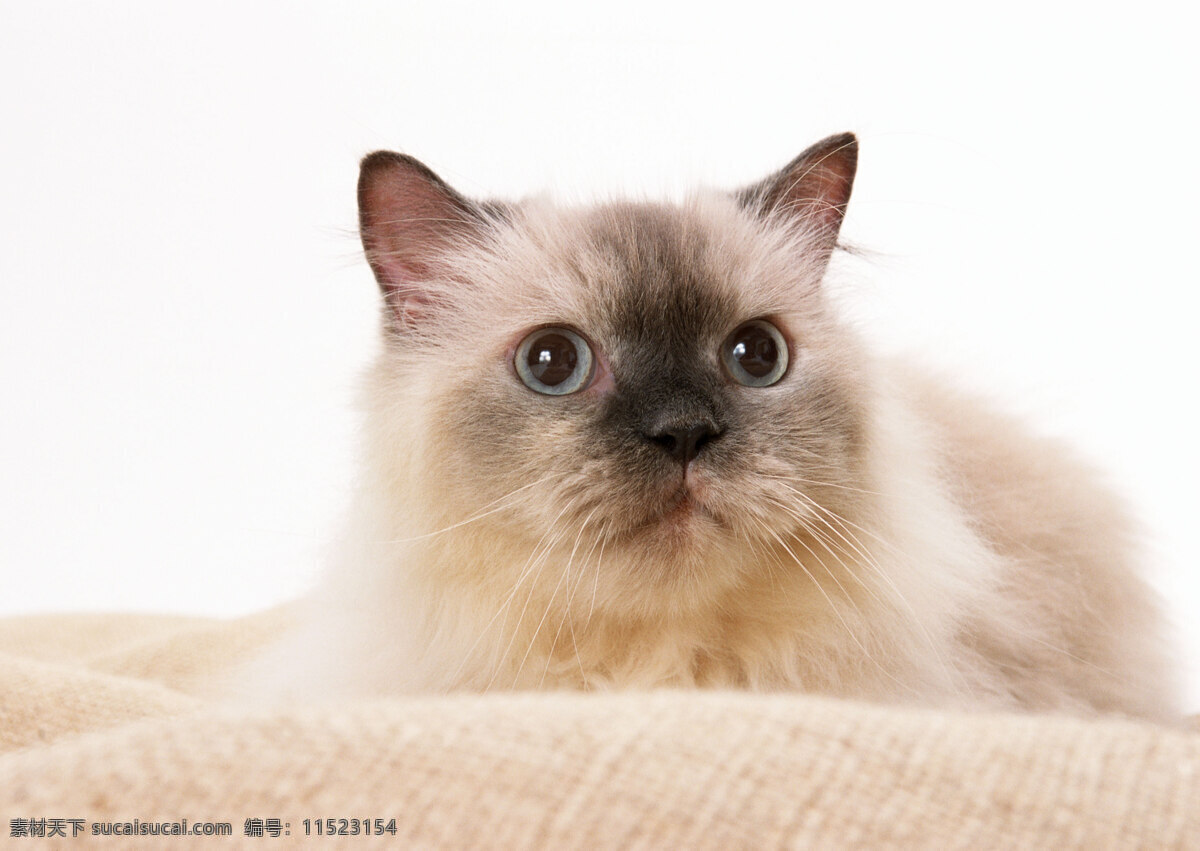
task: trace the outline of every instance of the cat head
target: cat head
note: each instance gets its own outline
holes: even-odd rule
[[[363,160],[359,189],[362,240],[384,298],[385,348],[371,388],[371,464],[392,496],[390,507],[408,533],[449,537],[474,554],[470,564],[445,568],[504,589],[540,561],[594,568],[592,604],[653,609],[667,595],[680,607],[717,595],[822,512],[839,511],[859,481],[863,397],[856,345],[830,313],[822,284],[850,195],[857,159],[857,141],[849,134],[826,138],[769,178],[735,193],[697,193],[682,204],[620,203],[566,209],[542,200],[507,203],[473,201],[457,192],[412,157],[380,151]],[[529,582],[562,583],[562,566],[545,572]]]

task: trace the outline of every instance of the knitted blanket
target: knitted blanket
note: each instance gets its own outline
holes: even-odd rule
[[[547,693],[422,697],[267,710],[233,710],[205,697],[207,684],[277,633],[289,616],[284,610],[235,621],[143,615],[64,615],[0,620],[0,828],[6,847],[285,847],[542,848],[1200,848],[1200,734],[1122,720],[952,713],[883,707],[807,696],[711,692],[588,694]]]

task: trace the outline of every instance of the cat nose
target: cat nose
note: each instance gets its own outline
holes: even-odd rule
[[[695,422],[683,425],[674,425],[648,432],[644,436],[652,443],[660,447],[675,459],[686,465],[698,455],[702,447],[720,437],[724,432],[710,422]]]

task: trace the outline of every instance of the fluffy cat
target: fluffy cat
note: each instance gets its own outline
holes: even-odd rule
[[[851,192],[859,146],[847,133],[823,140],[761,183],[735,193],[697,193],[680,206],[632,202],[566,209],[541,200],[510,203],[469,201],[411,157],[380,151],[364,159],[358,189],[363,246],[383,295],[383,346],[365,387],[365,453],[359,492],[340,554],[297,630],[266,666],[285,670],[292,692],[375,694],[513,689],[703,687],[786,690],[930,705],[1121,713],[1167,719],[1177,712],[1157,632],[1161,614],[1135,571],[1130,524],[1114,497],[1060,445],[1029,434],[1019,424],[901,364],[877,359],[831,310],[823,282]]]

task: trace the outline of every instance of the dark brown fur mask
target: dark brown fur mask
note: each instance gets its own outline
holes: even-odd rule
[[[801,546],[804,529],[824,523],[863,485],[859,463],[864,417],[860,356],[854,339],[830,315],[821,286],[850,195],[857,158],[856,140],[847,134],[820,141],[771,178],[739,192],[697,194],[679,206],[626,202],[568,210],[537,199],[511,204],[473,202],[457,193],[417,160],[382,151],[364,159],[359,186],[362,239],[386,303],[386,346],[371,392],[371,471],[392,496],[396,535],[429,540],[428,562],[439,562],[438,546],[467,547],[481,579],[504,589],[548,561],[596,567],[592,604],[638,606],[651,614],[669,586],[675,607],[713,598],[780,549]],[[562,582],[562,568],[544,571],[550,582]]]

